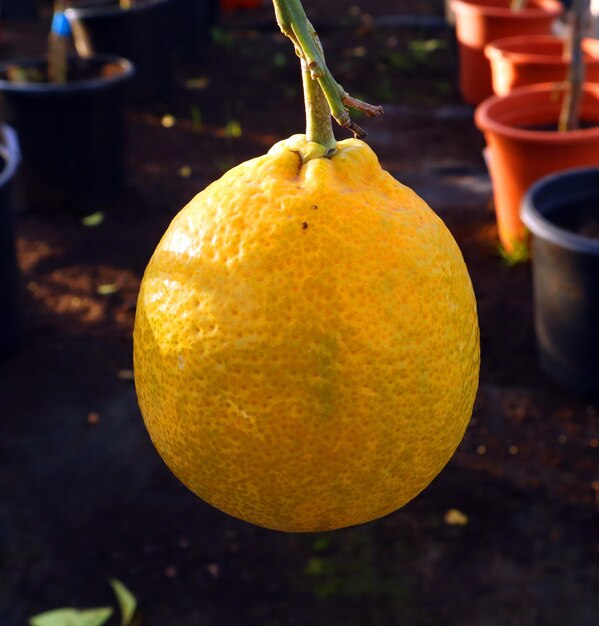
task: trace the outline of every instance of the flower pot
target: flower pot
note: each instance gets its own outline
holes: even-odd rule
[[[489,43],[495,40],[508,37],[522,35],[526,36],[542,34],[549,34],[553,20],[563,12],[563,5],[557,0],[529,0],[525,9],[513,12],[510,8],[510,0],[453,0],[451,5],[456,17],[456,34],[458,42],[460,73],[459,78],[462,97],[467,103],[475,105],[493,94],[491,70],[489,61],[485,56],[484,48]]]
[[[494,41],[485,47],[485,54],[490,61],[494,94],[505,95],[516,87],[549,82],[561,82],[566,80],[569,62],[563,58],[564,40],[548,35],[512,37]],[[586,67],[586,82],[599,83],[599,40],[585,38],[583,45]]]
[[[209,42],[211,29],[215,24],[218,18],[219,0],[171,0],[172,35],[175,53],[178,60],[187,63],[197,61],[200,57],[205,45]]]
[[[0,358],[12,351],[18,345],[20,334],[19,277],[15,247],[14,217],[12,197],[12,184],[19,162],[18,146],[11,135],[13,131],[4,127],[5,142],[0,147],[0,299]]]
[[[152,102],[168,93],[173,83],[173,65],[170,20],[170,0],[138,0],[128,9],[120,8],[118,0],[83,0],[66,10],[65,14],[70,22],[77,51],[81,57],[88,57],[99,54],[109,54],[128,59],[135,65],[136,73],[131,92],[132,98],[137,102]]]
[[[492,180],[499,235],[502,244],[508,252],[512,252],[527,242],[527,234],[519,213],[522,198],[530,186],[539,179],[551,173],[570,168],[599,165],[599,126],[574,131],[540,130],[557,124],[564,92],[556,92],[553,83],[521,87],[504,96],[494,96],[486,100],[477,107],[475,114],[476,125],[484,134],[489,151],[489,168]],[[599,85],[586,83],[582,103],[582,119],[592,124],[599,124]]]
[[[74,79],[64,84],[37,82],[15,83],[6,79],[7,66],[15,65],[47,72],[47,61],[45,57],[17,60],[0,64],[0,94],[8,111],[9,120],[18,133],[22,156],[22,163],[19,180],[24,201],[27,207],[48,210],[68,208],[87,212],[94,210],[115,199],[123,184],[125,127],[124,112],[126,87],[135,72],[129,60],[100,56],[87,59],[69,59],[69,74]]]
[[[534,185],[524,199],[522,217],[532,234],[533,269],[535,324],[541,366],[552,379],[565,387],[584,394],[599,394],[599,168],[566,170],[542,179]]]

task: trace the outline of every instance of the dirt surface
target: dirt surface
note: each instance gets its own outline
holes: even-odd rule
[[[434,26],[384,27],[376,21],[390,15],[442,15],[442,3],[341,0],[306,0],[305,7],[319,25],[330,65],[347,90],[386,107],[384,118],[362,121],[384,166],[430,198],[461,246],[477,293],[482,339],[481,384],[472,422],[457,454],[433,485],[405,508],[381,520],[355,528],[316,535],[290,535],[259,529],[219,513],[190,494],[167,470],[152,447],[141,420],[131,378],[131,337],[139,279],[154,247],[175,213],[198,191],[232,165],[263,152],[276,140],[302,130],[303,119],[296,58],[272,24],[270,6],[253,13],[223,16],[202,65],[182,69],[171,98],[128,113],[127,187],[121,200],[104,210],[101,224],[84,226],[81,215],[18,213],[18,243],[26,334],[21,350],[0,364],[0,625],[21,626],[35,613],[63,606],[92,607],[114,603],[106,580],[115,576],[131,587],[141,603],[144,626],[302,626],[307,623],[331,626],[591,626],[597,615],[596,519],[598,404],[558,388],[538,370],[534,340],[530,265],[508,266],[498,254],[495,225],[481,155],[482,139],[473,126],[471,110],[461,105],[455,87],[455,50],[451,32]],[[5,24],[3,57],[43,50],[43,27]]]

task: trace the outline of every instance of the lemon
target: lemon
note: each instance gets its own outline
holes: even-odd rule
[[[470,417],[478,383],[479,339],[475,299],[469,275],[458,247],[445,225],[421,198],[382,169],[372,149],[357,139],[341,141],[333,158],[302,159],[308,144],[302,134],[276,144],[266,155],[238,165],[194,198],[174,219],[154,253],[144,275],[139,296],[134,335],[135,380],[141,410],[154,445],[174,474],[197,495],[228,514],[264,527],[288,531],[321,531],[362,523],[395,511],[422,491],[448,462],[463,436]]]

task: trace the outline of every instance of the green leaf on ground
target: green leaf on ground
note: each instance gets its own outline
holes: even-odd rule
[[[329,548],[331,544],[330,538],[323,536],[316,538],[313,543],[312,547],[313,551],[323,551]]]
[[[80,610],[69,608],[57,609],[32,617],[29,622],[30,626],[101,626],[106,623],[113,613],[113,609],[108,607],[84,610]]]
[[[109,295],[119,292],[119,287],[115,284],[103,284],[98,286],[96,290],[97,294],[102,295]]]
[[[230,120],[227,125],[225,131],[225,136],[232,138],[238,138],[242,136],[242,128],[240,122],[236,120]]]
[[[192,127],[194,130],[198,131],[202,130],[203,123],[202,120],[202,114],[200,109],[197,105],[193,105],[190,110],[191,115]]]
[[[225,48],[231,48],[234,43],[234,39],[232,35],[227,31],[217,27],[213,27],[211,30],[211,34],[212,40],[215,45],[224,47]]]
[[[309,576],[319,576],[325,574],[329,569],[326,559],[318,557],[310,558],[304,571],[305,574]]]
[[[137,601],[135,597],[132,593],[122,582],[117,579],[112,579],[110,583],[117,598],[121,613],[121,626],[128,626],[132,624],[133,618],[137,608]]]
[[[288,60],[286,55],[280,52],[277,52],[273,57],[273,65],[277,68],[281,68],[286,67]]]
[[[446,48],[446,45],[444,41],[439,39],[432,39],[428,40],[413,40],[409,42],[409,49],[415,59],[421,62],[425,62],[431,55]]]
[[[105,218],[105,213],[99,211],[82,218],[81,223],[85,226],[90,227],[94,227],[99,225],[103,222]]]

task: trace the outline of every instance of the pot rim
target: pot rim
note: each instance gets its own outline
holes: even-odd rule
[[[67,19],[91,18],[98,17],[119,16],[123,14],[136,13],[142,12],[151,9],[160,4],[167,4],[171,0],[146,0],[141,4],[134,3],[130,8],[124,9],[120,7],[118,3],[106,5],[99,4],[95,6],[72,6],[65,9],[64,13]]]
[[[474,117],[476,126],[483,132],[490,132],[506,138],[534,143],[544,144],[548,143],[557,144],[564,144],[599,141],[599,126],[565,132],[551,131],[539,131],[520,128],[496,120],[493,115],[496,106],[510,100],[514,100],[514,108],[517,109],[516,101],[524,96],[546,95],[551,94],[559,83],[542,83],[515,88],[510,93],[500,96],[494,95],[486,99],[476,107]],[[599,105],[599,84],[586,82],[584,86],[584,92],[596,96]]]
[[[564,170],[545,176],[533,184],[524,196],[521,206],[521,218],[524,224],[533,235],[548,241],[558,246],[577,252],[595,256],[599,256],[599,239],[577,234],[556,225],[545,217],[536,207],[535,196],[546,187],[559,184],[563,178],[581,178],[591,174],[599,178],[599,167],[583,167]]]
[[[97,54],[81,59],[85,61],[97,62],[103,65],[112,64],[118,64],[123,71],[118,75],[71,81],[64,84],[27,82],[23,83],[13,82],[0,78],[0,92],[39,94],[57,94],[78,93],[86,91],[101,90],[107,87],[130,80],[135,75],[135,67],[132,62],[124,58],[112,55]],[[26,65],[46,64],[48,58],[44,55],[39,55],[13,59],[0,63],[0,72],[5,72],[9,65]]]
[[[0,187],[4,187],[14,176],[16,174],[19,167],[19,160],[17,155],[11,153],[7,146],[0,144],[0,156],[4,161],[4,166],[0,172]]]
[[[515,63],[531,65],[549,65],[564,66],[568,65],[569,61],[563,60],[562,56],[532,52],[517,51],[505,49],[522,43],[531,45],[540,44],[563,43],[564,39],[551,35],[528,35],[507,37],[495,40],[486,45],[484,49],[485,55],[489,60],[507,59]],[[599,64],[599,40],[586,38],[583,41],[583,50],[586,64]],[[596,47],[596,55],[591,54],[591,47]]]
[[[550,15],[556,17],[562,14],[563,10],[563,6],[559,0],[537,0],[537,3],[543,6],[532,8],[528,6],[516,12],[512,11],[508,6],[504,7],[490,6],[484,4],[480,4],[475,0],[450,0],[451,9],[455,12],[476,12],[491,17],[499,17],[504,18],[511,17],[524,20],[529,19],[536,19],[542,16]]]

